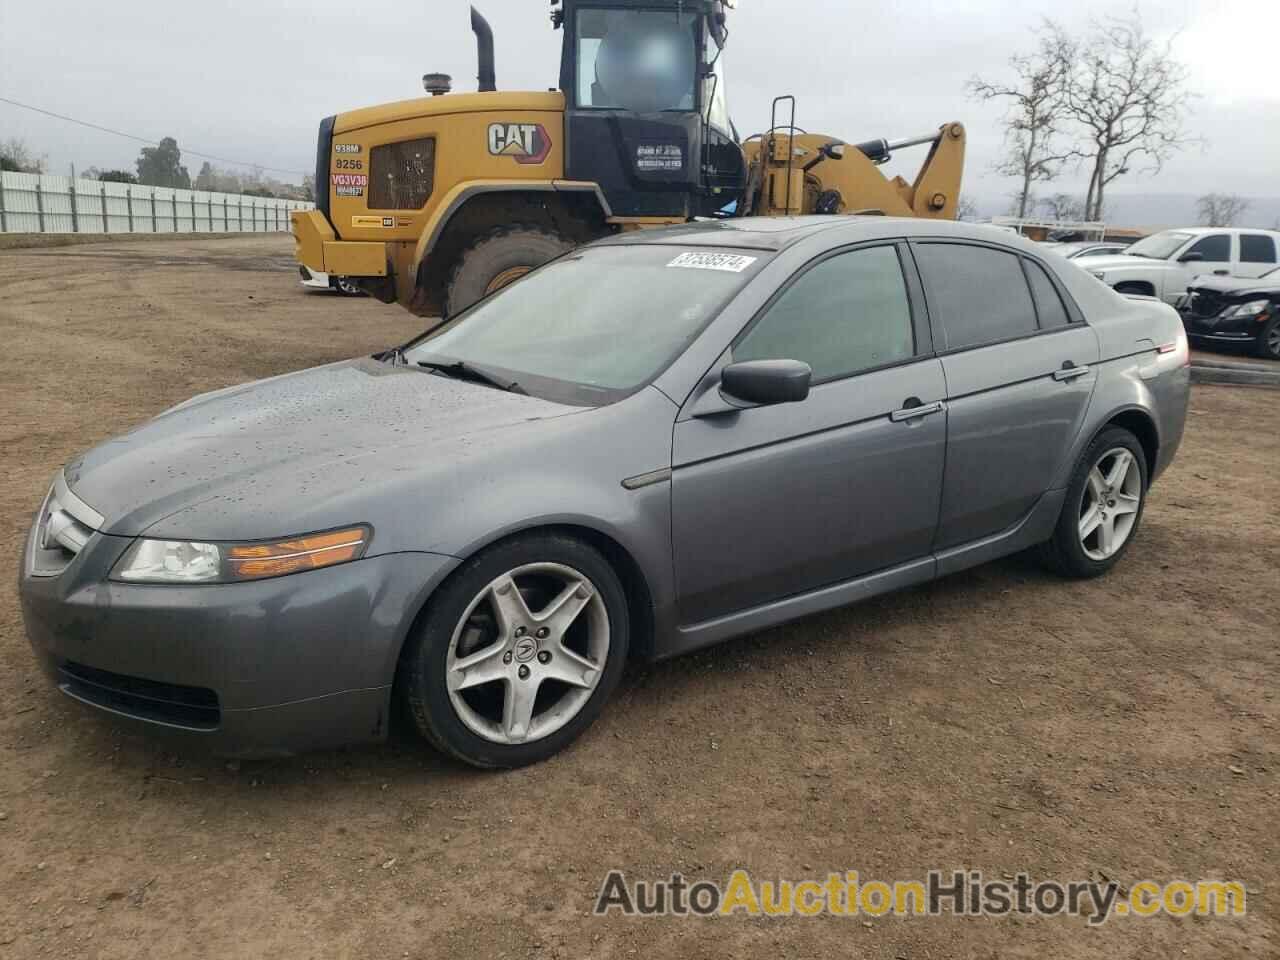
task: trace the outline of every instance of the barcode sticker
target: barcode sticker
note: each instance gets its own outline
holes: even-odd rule
[[[668,267],[680,268],[714,270],[737,273],[741,273],[759,258],[749,256],[718,253],[701,253],[687,252],[680,255],[668,264]]]

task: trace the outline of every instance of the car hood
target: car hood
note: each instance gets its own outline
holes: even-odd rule
[[[1074,258],[1071,262],[1088,271],[1109,271],[1119,269],[1136,269],[1146,271],[1161,270],[1170,268],[1170,261],[1160,260],[1126,254],[1112,254],[1114,255],[1089,256]]]
[[[1280,279],[1272,278],[1265,279],[1206,276],[1195,277],[1188,290],[1204,291],[1235,296],[1255,294],[1262,296],[1280,294]]]
[[[230,540],[280,538],[341,525],[373,521],[367,506],[390,488],[418,482],[464,458],[482,455],[487,445],[527,443],[540,424],[589,411],[437,375],[415,368],[360,358],[202,395],[163,413],[129,433],[94,448],[66,465],[64,474],[72,491],[105,517],[104,532],[124,536],[148,535],[187,539]]]

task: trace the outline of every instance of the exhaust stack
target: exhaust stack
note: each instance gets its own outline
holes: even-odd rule
[[[487,21],[473,5],[471,11],[471,27],[477,38],[479,92],[496,92],[495,62],[493,32]]]

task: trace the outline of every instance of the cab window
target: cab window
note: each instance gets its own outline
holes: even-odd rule
[[[1204,261],[1217,262],[1229,262],[1231,258],[1231,239],[1229,234],[1216,234],[1203,237],[1190,247],[1183,256],[1194,253],[1199,253]]]
[[[691,111],[696,109],[698,19],[695,14],[611,9],[579,10],[576,21],[577,51],[577,102],[579,107],[624,110],[636,112]]]

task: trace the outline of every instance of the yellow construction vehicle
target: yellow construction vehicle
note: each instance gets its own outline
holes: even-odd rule
[[[954,219],[963,167],[965,132],[959,123],[949,123],[922,137],[848,144],[841,139],[797,130],[794,97],[775,99],[770,130],[741,142],[728,114],[722,55],[728,37],[727,0],[552,0],[552,24],[564,30],[559,89],[533,93],[497,92],[491,27],[473,6],[470,15],[479,55],[479,92],[451,93],[451,78],[435,73],[423,77],[427,97],[346,112],[321,121],[316,160],[317,209],[292,215],[298,260],[312,271],[344,276],[385,302],[397,302],[423,315],[451,315],[571,247],[613,232],[726,216],[865,213]],[[913,183],[885,178],[877,168],[895,149],[927,144],[930,151]]]

